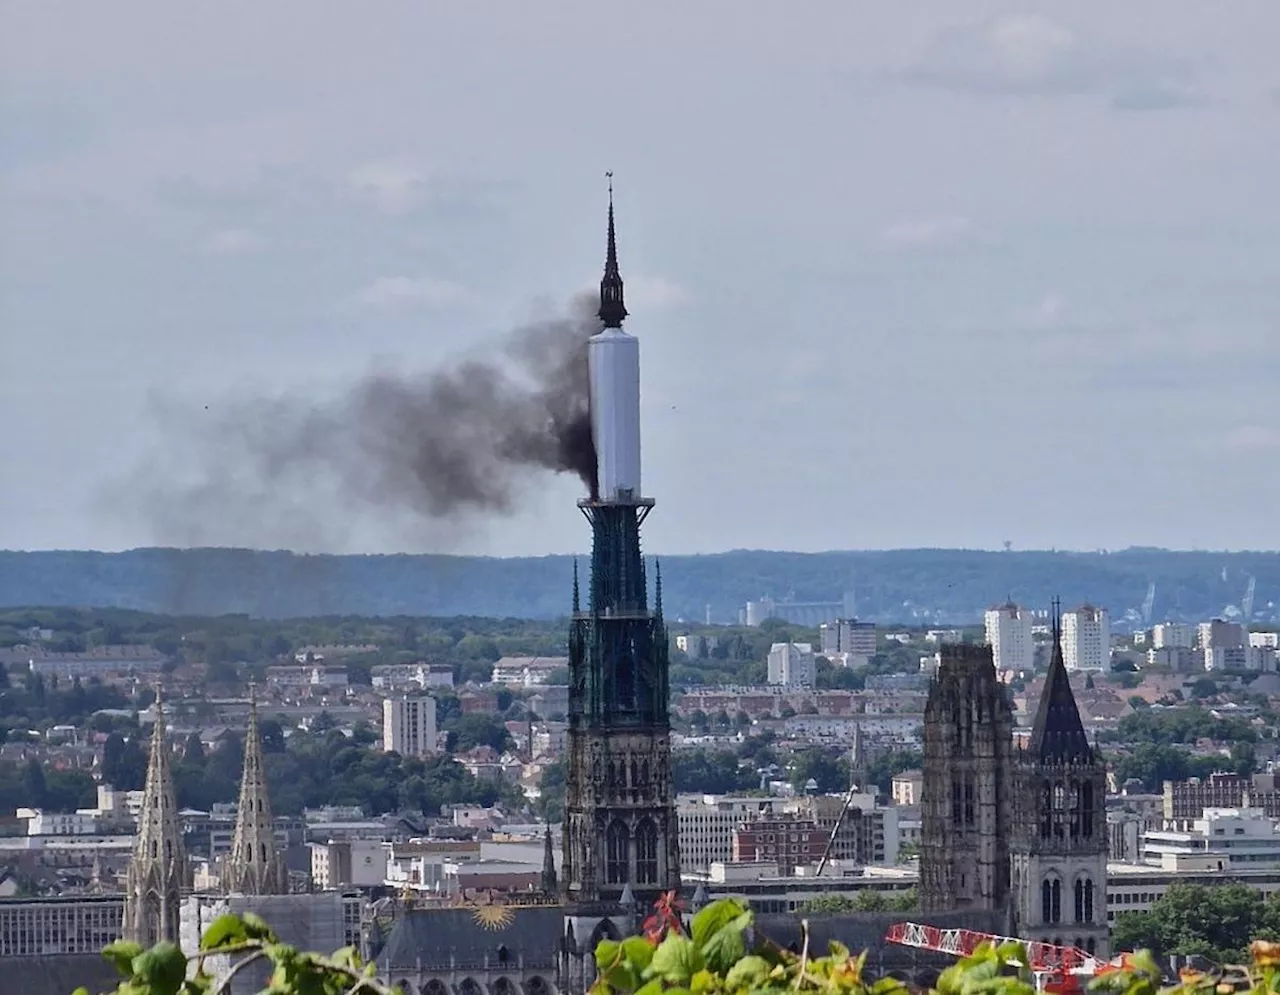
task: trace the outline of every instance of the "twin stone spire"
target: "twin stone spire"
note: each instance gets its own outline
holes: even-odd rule
[[[183,893],[190,890],[190,875],[184,848],[167,743],[163,702],[157,689],[149,763],[131,862],[127,871],[124,922],[124,936],[147,947],[163,940],[179,941],[179,915]],[[276,847],[255,702],[252,695],[236,826],[231,853],[222,860],[220,877],[223,890],[232,894],[258,895],[285,894],[288,890],[288,875],[282,856]]]

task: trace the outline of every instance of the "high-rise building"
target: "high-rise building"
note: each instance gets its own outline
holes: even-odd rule
[[[178,810],[170,767],[163,704],[157,688],[149,761],[132,857],[127,871],[123,929],[124,937],[147,947],[162,941],[179,942],[182,893],[189,881],[189,872],[179,825]]]
[[[1196,645],[1197,629],[1193,625],[1181,623],[1166,622],[1157,624],[1152,628],[1152,644],[1155,649],[1176,648],[1191,648]]]
[[[812,688],[815,682],[815,656],[811,643],[773,643],[768,656],[767,677],[769,684],[793,688]]]
[[[1091,671],[1105,671],[1110,669],[1110,632],[1109,617],[1106,609],[1086,604],[1073,611],[1063,614],[1061,621],[1061,637],[1065,666],[1068,671],[1086,670]]]
[[[1013,903],[1018,936],[1060,945],[1071,945],[1103,955],[1107,953],[1108,931],[1106,912],[1108,836],[1106,816],[1106,766],[1088,741],[1068,679],[1057,609],[1055,605],[1052,658],[1027,747],[1017,754],[1011,851]]]
[[[597,457],[597,479],[592,495],[578,503],[592,528],[591,568],[586,606],[580,603],[576,567],[569,644],[569,740],[561,885],[568,902],[563,986],[574,992],[586,989],[594,970],[593,952],[599,939],[634,929],[639,908],[680,885],[678,838],[671,774],[668,636],[662,613],[660,574],[655,577],[654,605],[651,611],[639,530],[654,504],[640,489],[639,342],[622,329],[625,310],[610,197],[605,273],[601,282],[599,315],[604,329],[588,341],[591,429]]]
[[[991,646],[994,665],[998,671],[1029,671],[1034,668],[1035,654],[1032,631],[1032,612],[1011,602],[988,609],[984,615],[985,637],[987,644]]]
[[[228,894],[251,895],[279,895],[288,893],[288,874],[283,857],[276,844],[276,836],[266,778],[258,720],[256,701],[251,698],[249,719],[245,742],[245,751],[235,830],[231,851],[223,864],[222,883]]]
[[[944,644],[925,710],[919,893],[922,911],[995,910],[1006,908],[1009,896],[1009,859],[1013,708],[998,681],[990,647],[965,644]]]
[[[846,665],[856,667],[866,666],[875,654],[877,638],[875,623],[848,618],[843,618],[820,625],[820,652],[829,659],[839,655]]]
[[[1248,645],[1248,632],[1244,625],[1222,619],[1212,619],[1211,621],[1200,623],[1198,627],[1198,646],[1201,650],[1220,649],[1233,649]]]
[[[393,752],[406,756],[425,756],[436,752],[438,739],[436,701],[434,697],[426,695],[398,695],[383,700],[383,749],[387,752]]]

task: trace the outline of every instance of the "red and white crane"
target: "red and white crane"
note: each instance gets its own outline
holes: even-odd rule
[[[1097,957],[1078,947],[1056,945],[962,928],[945,928],[911,922],[900,922],[892,925],[886,934],[886,942],[949,954],[958,958],[970,956],[983,944],[990,943],[997,947],[1005,943],[1018,943],[1025,947],[1029,966],[1036,977],[1038,989],[1048,992],[1084,992],[1084,983],[1106,965]]]

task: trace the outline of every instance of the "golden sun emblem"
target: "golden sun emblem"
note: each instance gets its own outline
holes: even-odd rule
[[[514,919],[514,914],[509,907],[501,905],[482,905],[476,907],[472,919],[479,925],[488,930],[495,931],[503,929],[510,925]]]

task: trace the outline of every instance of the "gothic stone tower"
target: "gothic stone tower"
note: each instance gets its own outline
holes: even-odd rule
[[[1010,799],[1012,755],[1012,709],[996,677],[990,646],[944,645],[939,669],[931,685],[925,712],[920,867],[920,898],[922,911],[1007,910],[1009,894]]]
[[[639,907],[681,884],[671,774],[667,632],[662,618],[660,577],[656,581],[654,611],[650,611],[639,528],[655,502],[640,496],[639,361],[637,341],[620,328],[626,315],[617,258],[611,195],[609,212],[606,269],[601,285],[599,316],[604,329],[588,342],[592,431],[599,465],[597,493],[578,503],[592,528],[593,544],[587,606],[581,607],[575,567],[573,618],[569,641],[570,679],[568,767],[561,886],[569,907],[565,939],[572,960],[588,960],[599,936],[631,930]],[[569,989],[585,987],[589,977],[574,977],[574,964],[567,964]]]
[[[156,717],[152,734],[143,801],[132,857],[127,871],[123,936],[146,947],[164,940],[178,942],[182,890],[188,885],[187,864],[182,842],[174,787],[171,775],[162,701],[158,689],[155,704]]]
[[[1106,768],[1087,740],[1064,663],[1058,615],[1055,604],[1053,653],[1028,746],[1018,752],[1014,809],[1015,830],[1012,845],[1012,879],[1017,935],[1058,944],[1074,945],[1105,956],[1108,949],[1108,929],[1105,910],[1107,845],[1105,808]]]
[[[244,761],[233,845],[224,865],[223,884],[228,893],[248,895],[275,895],[288,893],[288,877],[283,858],[276,846],[273,821],[266,780],[256,704],[251,691],[250,716],[246,735]]]

